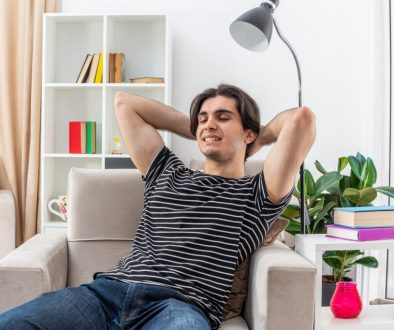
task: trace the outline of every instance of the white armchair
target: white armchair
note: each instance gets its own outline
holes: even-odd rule
[[[144,184],[141,179],[141,174],[136,170],[101,170],[72,168],[69,175],[68,192],[69,217],[68,234],[40,234],[31,239],[0,261],[0,312],[13,307],[48,291],[70,286],[75,286],[91,281],[94,272],[111,269],[120,258],[129,252],[142,210]],[[304,259],[279,241],[269,246],[259,249],[252,255],[249,271],[249,291],[243,315],[222,323],[222,330],[236,329],[309,330],[313,328],[314,288],[316,269]]]

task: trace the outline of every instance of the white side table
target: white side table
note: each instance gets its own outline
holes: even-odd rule
[[[355,250],[394,249],[394,240],[362,241],[364,242],[351,241],[327,237],[325,234],[304,234],[295,236],[295,250],[317,267],[315,298],[315,330],[394,330],[394,304],[390,305],[367,305],[363,304],[363,310],[357,319],[338,319],[333,316],[329,307],[321,307],[321,299],[322,294],[321,290],[322,268],[322,256],[325,251],[331,250]]]

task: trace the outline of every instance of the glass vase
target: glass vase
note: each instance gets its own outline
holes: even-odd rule
[[[331,310],[335,317],[340,318],[356,318],[360,313],[362,309],[362,302],[359,293],[357,289],[357,284],[354,282],[336,282],[336,289],[331,300],[330,305]]]

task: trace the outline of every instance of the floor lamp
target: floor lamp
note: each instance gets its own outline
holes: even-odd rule
[[[302,107],[302,89],[300,65],[295,52],[293,48],[281,32],[273,15],[274,12],[279,3],[279,0],[265,0],[259,6],[248,11],[235,20],[230,26],[230,34],[237,43],[248,50],[259,52],[264,51],[268,48],[272,33],[273,26],[274,26],[280,38],[287,46],[290,50],[294,58],[296,64],[298,75],[299,89],[298,93],[299,99],[298,107]],[[308,213],[305,206],[304,179],[304,164],[302,164],[300,168],[300,179],[301,183],[300,192],[300,202],[301,234],[305,233],[305,226],[310,224]]]

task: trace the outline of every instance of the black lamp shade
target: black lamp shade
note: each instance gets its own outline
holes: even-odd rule
[[[241,46],[251,51],[260,52],[265,50],[268,48],[272,33],[273,21],[272,14],[265,5],[250,10],[243,14],[230,25],[230,33],[234,40]]]

